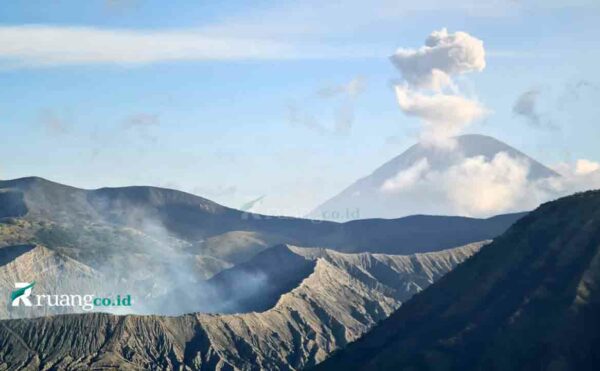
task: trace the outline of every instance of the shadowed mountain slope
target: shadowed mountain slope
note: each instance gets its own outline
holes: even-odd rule
[[[316,369],[323,370],[595,370],[600,361],[600,191],[589,191],[544,204],[514,225],[504,234],[485,247],[476,255],[408,302],[364,337],[336,354]]]

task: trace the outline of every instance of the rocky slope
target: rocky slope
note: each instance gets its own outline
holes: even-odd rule
[[[192,369],[211,370],[300,369],[320,362],[331,352],[355,340],[399,307],[402,303],[479,250],[483,242],[439,252],[406,256],[391,256],[379,254],[346,254],[324,249],[295,247],[286,245],[277,246],[256,257],[245,265],[232,268],[247,273],[261,271],[267,277],[277,277],[278,272],[272,261],[305,261],[311,269],[295,288],[280,296],[273,307],[265,311],[226,315],[192,314],[175,317],[145,316],[118,316],[96,313],[0,321],[0,368],[86,369],[117,366],[127,369]],[[270,292],[274,295],[285,289],[283,283]],[[220,280],[227,283],[225,271]]]
[[[485,247],[475,256],[403,305],[400,309],[362,338],[316,368],[320,370],[575,370],[595,370],[600,361],[600,191],[590,191],[561,199],[543,205],[518,222],[504,234]]]
[[[70,293],[87,292],[101,292],[104,282],[104,278],[100,273],[85,265],[42,246],[27,245],[11,246],[0,249],[0,290],[5,294],[8,300],[8,293],[15,289],[14,282],[36,282],[35,291],[42,292]],[[12,307],[10,301],[6,300],[0,308],[0,318],[12,318],[43,316],[49,314],[66,313],[71,311],[61,311],[60,307],[51,308],[43,307],[34,307],[30,308]]]

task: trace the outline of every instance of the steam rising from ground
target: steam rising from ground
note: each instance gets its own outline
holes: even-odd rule
[[[172,236],[154,210],[131,206],[126,207],[127,215],[115,215],[127,225],[132,226],[129,232],[143,235],[143,250],[136,253],[133,259],[128,255],[122,255],[117,251],[107,258],[106,262],[94,268],[102,274],[104,294],[131,294],[133,305],[129,307],[103,307],[98,309],[116,314],[154,314],[177,315],[192,312],[237,312],[239,301],[260,292],[268,283],[265,275],[239,272],[231,279],[232,284],[226,290],[206,278],[206,273],[199,263],[199,259],[212,257],[201,255],[201,251],[190,243]],[[111,207],[107,202],[103,207]]]

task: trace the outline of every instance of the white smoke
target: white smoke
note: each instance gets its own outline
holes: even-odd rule
[[[425,45],[417,49],[399,49],[391,58],[392,63],[402,73],[403,81],[394,87],[399,106],[406,115],[419,118],[422,125],[420,140],[424,144],[448,151],[448,156],[460,156],[452,165],[443,170],[431,169],[427,158],[419,159],[411,166],[380,184],[380,192],[392,193],[411,201],[416,200],[420,210],[410,210],[421,213],[429,206],[438,213],[484,217],[508,212],[531,210],[543,202],[575,192],[600,186],[600,163],[582,159],[573,166],[563,165],[562,176],[534,180],[530,173],[530,165],[527,161],[512,157],[502,152],[489,159],[482,156],[465,157],[453,150],[456,144],[453,138],[462,133],[464,129],[487,114],[487,109],[475,99],[462,95],[454,78],[459,75],[483,71],[486,66],[484,45],[482,41],[464,32],[451,33],[444,29],[431,33],[425,41]],[[514,113],[524,117],[537,126],[551,126],[541,117],[537,107],[538,91],[528,91],[520,97],[513,108]]]
[[[441,147],[453,147],[454,141],[450,139],[460,133],[465,127],[486,114],[485,108],[475,100],[468,99],[459,95],[436,93],[429,95],[423,94],[413,90],[407,85],[399,85],[395,87],[398,102],[400,107],[407,115],[421,118],[423,122],[423,130],[421,134],[421,141],[428,144],[432,144]]]
[[[464,32],[448,33],[447,29],[444,28],[438,31],[433,31],[425,41],[425,46],[418,49],[398,49],[391,59],[393,63],[400,71],[407,82],[417,88],[431,89],[438,91],[453,85],[452,76],[473,72],[480,72],[486,67],[485,52],[482,41]]]
[[[109,234],[108,229],[103,227],[103,222],[97,225],[99,230],[108,230],[99,234],[106,246],[101,255],[103,259],[92,265],[101,275],[99,284],[103,295],[130,294],[132,299],[132,307],[99,307],[97,310],[118,314],[150,314],[177,315],[193,312],[236,312],[240,302],[248,295],[261,292],[269,283],[264,274],[258,273],[239,273],[232,278],[228,290],[224,290],[207,279],[207,273],[200,260],[205,257],[215,262],[219,259],[205,255],[198,245],[176,236],[164,223],[158,210],[159,206],[146,207],[127,200],[110,200],[105,198],[93,200],[98,211],[114,224]],[[120,238],[109,239],[110,234]],[[231,265],[223,261],[224,268]],[[82,292],[86,292],[86,287],[81,287]],[[123,253],[122,249],[128,249],[127,253]]]
[[[486,114],[487,110],[476,100],[462,95],[452,77],[472,72],[481,72],[485,67],[485,52],[482,41],[464,32],[449,33],[445,28],[441,30],[432,32],[426,40],[424,46],[418,49],[399,49],[390,59],[402,74],[404,82],[395,87],[398,103],[404,113],[421,119],[423,126],[421,137],[422,142],[440,147],[451,148],[455,145],[452,137],[462,132],[466,127]]]

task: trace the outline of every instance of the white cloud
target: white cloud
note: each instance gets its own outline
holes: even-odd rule
[[[523,207],[523,201],[527,198],[529,163],[511,157],[505,153],[501,152],[488,162],[483,156],[467,158],[459,164],[450,168],[444,173],[434,177],[447,191],[448,199],[453,203],[453,207],[456,212],[463,215],[492,215]]]
[[[271,59],[279,59],[315,56],[328,53],[324,50],[306,50],[301,53],[289,44],[266,39],[209,36],[197,30],[145,31],[138,31],[119,29],[105,29],[89,27],[39,26],[24,25],[26,26],[0,26],[0,59],[5,65],[22,66],[44,66],[99,63],[137,64],[164,61],[187,60]]]
[[[486,16],[504,14],[519,6],[503,0],[456,0],[452,2],[437,0],[422,0],[418,2],[405,0],[378,0],[367,2],[360,0],[340,0],[332,1],[312,0],[299,0],[291,2],[277,2],[275,6],[266,7],[256,6],[252,11],[226,17],[217,23],[204,28],[212,34],[224,35],[241,34],[250,35],[254,37],[272,37],[282,35],[286,37],[319,38],[330,36],[338,37],[361,30],[367,30],[376,28],[382,25],[394,27],[404,18],[419,12],[442,11],[454,10],[472,15]]]
[[[455,144],[453,137],[461,133],[463,129],[486,114],[487,110],[476,100],[461,95],[453,80],[453,76],[482,71],[485,67],[485,52],[482,41],[464,32],[449,33],[445,28],[430,34],[420,49],[399,49],[390,59],[402,74],[405,83],[394,86],[399,106],[406,115],[421,118],[423,126],[420,137],[423,143],[443,148],[452,149]]]
[[[594,189],[600,189],[600,163],[585,159],[580,159],[573,165],[562,163],[557,166],[558,172],[562,175],[561,177],[551,178],[543,184],[544,188],[548,190],[555,198],[576,192]]]
[[[588,175],[599,170],[600,170],[600,163],[592,161],[585,159],[580,159],[576,162],[574,174],[579,175]]]
[[[396,29],[402,20],[423,12],[443,12],[451,10],[473,17],[494,17],[512,15],[541,8],[556,7],[567,1],[557,0],[553,6],[547,1],[539,1],[533,4],[502,0],[457,0],[452,2],[437,0],[408,1],[404,0],[379,0],[374,3],[357,0],[344,0],[329,2],[317,0],[301,0],[266,5],[256,4],[249,10],[234,12],[189,29],[159,30],[137,30],[66,26],[34,25],[0,26],[0,66],[4,68],[100,63],[115,63],[131,65],[167,61],[254,59],[325,58],[385,57],[386,51],[378,45],[357,45],[350,41],[357,33],[374,32],[389,32]],[[114,10],[136,10],[138,0],[106,0],[107,8]],[[489,53],[506,57],[522,56],[524,53],[504,50]],[[347,37],[344,47],[328,45],[328,40],[339,40],[343,37]],[[580,6],[594,5],[594,0],[578,0]],[[456,33],[443,41],[448,42],[453,36],[460,37],[463,33]]]
[[[395,197],[406,197],[410,199],[426,199],[435,200],[436,213],[452,215],[461,215],[477,217],[485,217],[505,212],[526,210],[535,207],[539,203],[538,192],[531,193],[531,185],[528,179],[529,169],[529,164],[526,160],[514,158],[501,151],[489,160],[482,156],[457,158],[450,166],[442,170],[431,169],[427,159],[421,159],[410,167],[384,182],[381,187],[381,191]]]
[[[399,172],[396,176],[385,181],[381,187],[381,190],[387,193],[392,193],[405,190],[413,187],[429,169],[429,163],[427,159],[423,158],[416,162],[406,170]]]
[[[476,217],[487,217],[504,213],[531,210],[544,202],[580,191],[600,188],[600,164],[592,161],[579,159],[574,166],[560,164],[561,176],[532,180],[530,176],[530,165],[527,160],[512,157],[502,151],[489,160],[481,156],[459,158],[445,170],[432,170],[426,159],[421,159],[407,169],[384,181],[380,188],[381,192],[387,193],[394,197],[405,197],[409,199],[435,199],[436,214],[461,215]]]
[[[421,134],[421,140],[424,142],[444,147],[452,147],[453,142],[450,138],[460,133],[463,129],[474,121],[484,116],[487,111],[479,102],[457,95],[438,93],[427,95],[412,90],[405,85],[397,85],[395,89],[398,103],[403,112],[408,115],[417,117],[422,119],[424,124],[424,129]]]
[[[418,49],[398,49],[391,59],[393,63],[400,71],[407,82],[415,87],[432,89],[438,91],[452,85],[452,76],[473,72],[480,72],[486,67],[485,52],[482,41],[464,32],[449,33],[445,28],[437,31],[432,32],[426,40],[424,46]]]
[[[417,14],[437,13],[443,16],[449,11],[474,17],[492,18],[511,16],[521,13],[529,14],[540,9],[571,5],[576,1],[583,5],[592,5],[595,0],[536,0],[536,2],[512,0],[456,0],[452,1],[434,0],[411,1],[407,0],[376,0],[372,1],[356,0],[339,0],[333,1],[311,0],[273,2],[275,6],[262,7],[259,3],[251,11],[240,14],[234,14],[204,28],[209,33],[219,35],[247,35],[253,37],[292,37],[322,39],[328,37],[337,37],[355,33],[359,30],[365,32],[384,27],[388,30],[398,29],[398,24],[408,17],[413,17]]]

